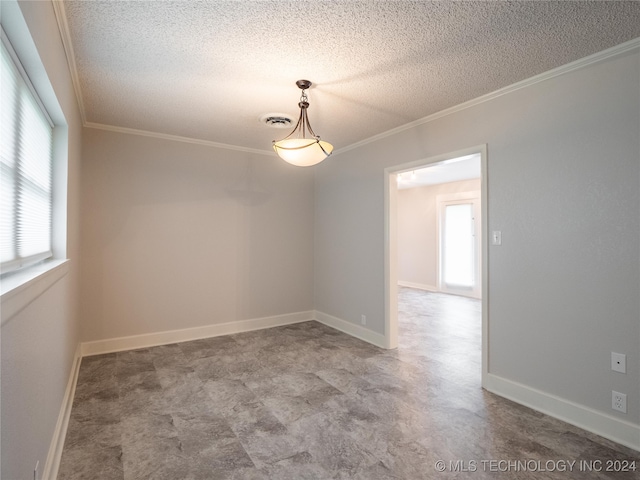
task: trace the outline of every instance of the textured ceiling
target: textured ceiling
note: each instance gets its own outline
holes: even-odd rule
[[[72,48],[86,122],[181,136],[257,150],[271,150],[271,140],[285,136],[288,132],[267,127],[257,120],[264,113],[283,112],[297,118],[300,92],[294,82],[302,78],[311,80],[309,117],[314,130],[339,150],[362,140],[640,36],[640,2],[506,1],[463,2],[389,1],[64,1],[63,8],[69,32],[67,42]]]

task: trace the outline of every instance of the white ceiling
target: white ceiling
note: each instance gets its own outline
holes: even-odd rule
[[[238,1],[63,1],[61,28],[71,58],[86,124],[104,125],[186,137],[250,150],[271,151],[271,140],[285,136],[288,131],[269,128],[257,120],[266,113],[283,112],[297,118],[300,92],[294,82],[302,78],[311,80],[309,118],[316,133],[333,144],[337,151],[360,141],[640,36],[640,2],[612,1],[510,1],[455,2],[447,1]]]
[[[477,179],[481,177],[481,158],[480,154],[473,154],[440,162],[436,164],[413,170],[403,172],[397,175],[397,185],[399,190],[440,184],[464,180]]]

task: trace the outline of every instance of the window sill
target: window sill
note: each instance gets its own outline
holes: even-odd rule
[[[15,272],[2,279],[0,283],[1,305],[2,310],[1,323],[3,326],[10,319],[38,297],[69,272],[69,259],[63,259],[61,260],[53,260]]]

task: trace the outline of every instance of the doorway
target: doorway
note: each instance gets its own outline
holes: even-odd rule
[[[473,156],[480,159],[480,190],[473,192],[457,192],[465,194],[452,197],[443,196],[439,201],[438,239],[438,255],[437,280],[433,282],[434,290],[449,293],[463,294],[482,299],[482,380],[483,386],[488,368],[488,275],[487,220],[488,216],[487,199],[487,151],[486,144],[413,162],[398,165],[385,169],[385,343],[387,348],[396,348],[398,344],[398,281],[399,277],[398,244],[398,182],[416,181],[416,172],[443,170],[452,170],[443,167]],[[457,242],[453,240],[447,243],[447,230],[453,235],[454,231],[462,232],[467,236],[466,240]]]

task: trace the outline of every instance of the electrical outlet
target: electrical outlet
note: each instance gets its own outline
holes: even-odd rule
[[[366,315],[361,315],[361,323],[362,325],[366,325],[366,320],[367,322]]]
[[[626,374],[626,355],[618,353],[611,352],[611,369],[617,372]]]
[[[627,395],[616,391],[612,391],[612,409],[627,414]]]

